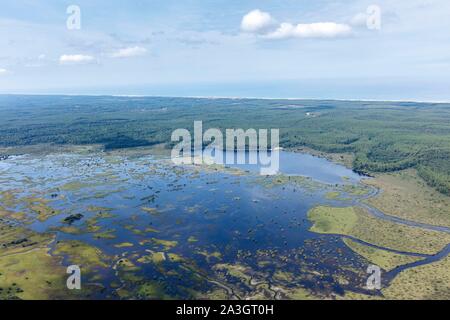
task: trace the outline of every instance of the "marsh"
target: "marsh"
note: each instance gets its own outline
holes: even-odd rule
[[[121,152],[31,154],[11,157],[0,163],[1,195],[4,210],[12,214],[3,221],[17,221],[38,234],[51,234],[55,238],[48,245],[50,255],[63,267],[79,263],[87,289],[84,293],[90,297],[105,298],[261,298],[274,299],[298,297],[300,291],[307,297],[335,297],[349,291],[373,295],[379,293],[367,291],[364,286],[368,261],[348,247],[338,235],[322,235],[310,231],[312,224],[308,219],[308,212],[318,205],[345,207],[356,205],[370,194],[373,189],[360,181],[365,178],[340,165],[308,154],[281,152],[280,174],[273,176],[261,176],[257,165],[222,166],[218,165],[174,165],[170,159],[147,151],[139,153]],[[69,297],[74,293],[66,291],[62,296]]]

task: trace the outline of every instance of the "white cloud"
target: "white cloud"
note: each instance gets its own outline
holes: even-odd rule
[[[257,9],[250,12],[243,17],[241,24],[241,29],[246,32],[256,33],[266,31],[275,24],[275,20],[271,16],[269,13],[261,11]]]
[[[277,26],[274,18],[268,13],[257,9],[250,12],[243,17],[241,24],[241,29],[246,32],[257,34],[267,39],[309,38],[332,38],[346,36],[350,34],[352,30],[350,25],[331,22],[321,22],[306,24],[294,24],[285,22]]]
[[[146,54],[147,53],[147,49],[140,47],[136,46],[134,47],[130,47],[121,49],[115,52],[111,55],[111,57],[116,58],[124,58],[141,56]]]
[[[3,68],[0,68],[0,77],[2,75],[6,75],[8,72],[9,71]]]
[[[63,54],[65,55],[60,56],[59,62],[61,63],[59,64],[81,64],[90,63],[94,61],[94,57],[87,55],[76,54],[74,55],[69,55]]]
[[[350,26],[345,24],[340,24],[332,22],[321,22],[317,23],[305,24],[300,24],[294,25],[290,23],[282,23],[279,28],[274,31],[267,34],[263,37],[270,39],[304,38],[333,38],[346,36],[350,34],[352,30]]]

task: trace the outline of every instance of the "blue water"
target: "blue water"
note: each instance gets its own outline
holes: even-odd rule
[[[341,165],[331,162],[326,159],[308,154],[291,152],[279,151],[279,173],[287,175],[309,177],[317,181],[329,184],[342,184],[344,180],[348,180],[352,183],[356,183],[361,180],[362,176],[347,168]],[[240,164],[231,164],[230,167],[236,167],[256,173],[259,172],[262,166],[259,162],[255,165],[249,164],[238,165]],[[249,152],[238,152],[244,154],[248,164]],[[252,152],[257,159],[257,152]]]
[[[228,167],[242,169],[256,174],[261,173],[261,168],[269,168],[271,163],[277,163],[276,167],[276,173],[291,176],[301,176],[308,177],[318,182],[329,184],[357,183],[364,177],[359,174],[341,165],[332,162],[326,159],[308,154],[282,151],[278,151],[278,161],[273,152],[261,153],[254,151],[240,151],[234,152],[224,151],[219,155],[213,150],[204,150],[205,154],[203,158]],[[266,157],[264,161],[269,163],[263,164],[261,160],[262,157]],[[202,154],[196,151],[195,155],[199,156]]]

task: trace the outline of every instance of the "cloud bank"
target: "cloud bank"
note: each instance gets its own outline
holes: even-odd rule
[[[306,24],[299,24],[295,25],[291,23],[283,22],[277,26],[276,20],[268,13],[257,9],[250,12],[243,17],[241,24],[241,30],[245,32],[257,34],[266,39],[278,39],[301,38],[334,38],[347,36],[351,34],[352,30],[351,26],[345,24],[341,24],[333,22],[321,22]]]
[[[295,25],[288,23],[282,23],[278,29],[265,35],[266,38],[271,39],[303,38],[334,38],[348,36],[351,32],[351,27],[345,24],[339,24],[331,22],[320,22],[322,23],[301,24]]]

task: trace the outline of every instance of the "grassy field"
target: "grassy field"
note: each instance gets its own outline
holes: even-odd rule
[[[450,241],[450,234],[422,229],[399,224],[388,221],[375,218],[360,208],[352,207],[340,208],[320,206],[311,210],[308,214],[309,219],[314,223],[310,230],[314,232],[326,234],[335,234],[351,236],[371,244],[386,248],[405,252],[429,254],[434,254],[442,250]]]
[[[50,255],[48,245],[54,241],[54,235],[50,234],[40,234],[22,227],[14,227],[4,222],[0,219],[0,299],[27,299],[31,300],[40,299],[55,299],[67,297],[66,286],[65,282],[66,276],[66,271],[61,265],[61,260]],[[4,215],[0,210],[0,218]]]
[[[82,299],[87,297],[98,288],[89,281],[95,277],[95,273],[98,267],[107,267],[107,258],[98,249],[83,243],[74,241],[58,242],[54,251],[50,254],[50,249],[55,240],[55,235],[51,233],[37,233],[25,227],[9,225],[2,218],[9,217],[6,211],[0,209],[0,299],[24,299],[28,300],[45,299]],[[68,290],[66,284],[67,275],[66,270],[62,265],[63,257],[69,253],[75,262],[87,270],[85,286],[83,292],[73,291]]]
[[[65,283],[65,271],[58,261],[48,254],[48,248],[38,248],[10,255],[0,256],[0,299],[17,299],[17,298],[29,300],[44,299],[56,299],[61,298],[67,295]]]
[[[400,273],[393,281],[390,286],[382,291],[386,298],[390,299],[427,300],[450,300],[450,256],[448,256],[440,261],[422,266],[406,270]]]
[[[326,234],[338,234],[351,236],[364,241],[368,243],[405,252],[412,252],[429,254],[438,253],[450,240],[450,235],[401,225],[373,218],[360,209],[351,207],[347,208],[317,207],[309,212],[309,219],[314,222],[311,231]],[[442,260],[422,266],[411,268],[401,272],[382,292],[384,297],[375,297],[377,299],[382,298],[399,300],[410,299],[450,299],[450,275],[448,271],[450,267],[450,257],[448,256]],[[370,262],[387,271],[391,270],[399,266],[420,260],[420,257],[412,257],[405,254],[399,254],[361,244],[350,239],[343,239],[347,246]],[[345,296],[337,298],[342,299],[354,299],[359,300],[374,299],[374,296],[351,292],[346,292]]]
[[[377,175],[376,178],[365,181],[366,184],[375,186],[381,190],[380,196],[368,199],[368,203],[373,206],[388,214],[410,220],[428,224],[445,226],[450,227],[450,197],[442,194],[427,185],[425,181],[418,176],[416,171],[411,169],[395,173]]]

